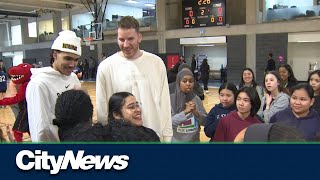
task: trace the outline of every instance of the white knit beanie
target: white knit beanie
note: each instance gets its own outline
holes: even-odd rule
[[[60,50],[60,51],[72,53],[77,55],[81,56],[81,38],[77,37],[74,31],[66,30],[60,32],[58,37],[55,40],[52,45],[51,49],[56,50]]]

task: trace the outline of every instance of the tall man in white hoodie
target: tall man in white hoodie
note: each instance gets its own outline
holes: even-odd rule
[[[52,124],[52,122],[55,117],[54,112],[56,100],[61,93],[67,90],[74,89],[81,89],[81,84],[77,77],[73,72],[74,69],[81,55],[81,39],[72,31],[65,30],[59,33],[59,35],[52,44],[51,63],[51,67],[35,68],[31,69],[32,75],[26,91],[26,98],[28,106],[28,114],[30,134],[32,142],[59,142],[58,131],[58,127]]]
[[[137,20],[130,16],[125,16],[118,22],[118,45],[121,51],[114,54],[103,61],[101,63],[98,68],[96,87],[97,117],[99,122],[107,123],[108,119],[108,103],[109,99],[114,93],[124,91],[132,93],[142,104],[142,115],[143,125],[154,130],[158,135],[162,141],[171,142],[172,134],[171,108],[166,69],[162,60],[158,56],[139,49],[139,45],[142,39],[142,35],[139,31],[139,24]]]

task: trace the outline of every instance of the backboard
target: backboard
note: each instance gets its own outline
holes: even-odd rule
[[[83,30],[82,33],[83,31],[83,40],[85,41],[89,39],[96,41],[101,40],[103,40],[103,34],[102,36],[103,28],[102,24],[100,21],[99,23],[95,23],[87,24],[82,26]]]

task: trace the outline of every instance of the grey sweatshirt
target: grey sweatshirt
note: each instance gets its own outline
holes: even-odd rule
[[[207,114],[201,100],[198,96],[195,96],[192,100],[196,105],[197,111],[198,111],[200,115],[200,119],[198,119],[191,113],[190,113],[186,115],[183,111],[181,112],[174,112],[173,108],[171,108],[172,122],[173,135],[172,142],[199,142],[200,140],[199,134],[200,132],[200,125],[204,125],[205,118]]]
[[[276,113],[287,108],[289,105],[289,103],[290,97],[286,94],[282,92],[280,92],[276,98],[274,98],[270,105],[270,108],[267,110],[263,110],[264,105],[265,107],[266,101],[266,97],[263,97],[260,108],[260,110],[258,111],[258,115],[263,119],[265,123],[269,123],[270,122],[270,118]]]

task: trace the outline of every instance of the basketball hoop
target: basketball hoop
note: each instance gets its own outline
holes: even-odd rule
[[[90,46],[91,44],[92,41],[93,43],[94,39],[93,37],[86,37],[85,36],[84,41],[86,45],[86,46]]]

